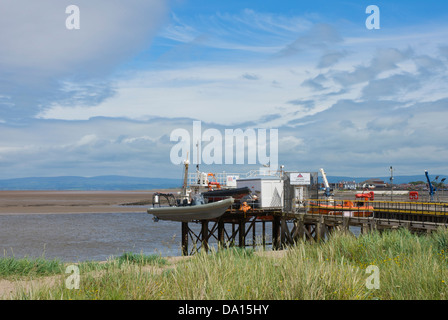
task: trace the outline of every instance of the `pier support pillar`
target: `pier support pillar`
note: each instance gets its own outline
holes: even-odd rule
[[[263,219],[262,224],[262,242],[263,250],[267,249],[266,248],[266,227],[265,225],[266,223]]]
[[[255,250],[256,246],[256,225],[255,221],[253,222],[252,223],[252,235],[253,247]]]
[[[188,233],[189,231],[188,222],[182,222],[181,231],[182,235],[182,254],[183,256],[187,256],[189,255],[188,250]]]
[[[281,240],[282,244],[290,245],[294,245],[294,241],[293,236],[290,231],[287,224],[287,221],[284,217],[281,221]]]
[[[366,234],[370,232],[371,230],[371,225],[366,223],[363,223],[361,227],[361,234]]]
[[[348,217],[343,217],[343,219],[342,228],[343,232],[349,232],[350,220],[350,218]]]
[[[325,228],[324,217],[320,215],[319,220],[316,224],[315,228],[315,236],[317,243],[325,238]]]
[[[370,228],[372,232],[376,231],[377,229],[377,221],[376,219],[372,219],[370,222]]]
[[[281,226],[281,217],[277,215],[274,215],[273,217],[272,228],[272,242],[273,250],[279,250],[281,247],[281,236],[280,232]]]
[[[218,249],[220,249],[224,247],[224,222],[222,218],[221,217],[218,221]]]
[[[207,253],[209,248],[208,245],[208,239],[209,235],[208,228],[208,220],[203,220],[202,222],[201,220],[202,226],[201,232],[202,234],[202,247]]]
[[[244,248],[245,246],[245,238],[246,234],[245,229],[245,221],[244,219],[240,219],[239,222],[239,247]]]
[[[305,240],[305,232],[304,217],[300,215],[298,218],[297,223],[297,238],[301,240]]]

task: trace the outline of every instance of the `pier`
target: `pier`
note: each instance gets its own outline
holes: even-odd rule
[[[438,202],[423,200],[407,200],[406,196],[395,196],[396,201],[373,200],[373,198],[353,194],[351,199],[346,193],[331,198],[326,194],[319,193],[318,172],[301,173],[293,172],[282,172],[277,178],[276,187],[270,187],[270,205],[263,205],[263,200],[257,203],[241,199],[233,205],[219,218],[207,220],[198,220],[181,223],[182,255],[192,255],[202,250],[207,251],[212,247],[219,249],[234,247],[244,248],[249,247],[261,247],[276,250],[286,248],[300,241],[319,242],[329,238],[334,230],[353,233],[353,229],[361,234],[376,230],[380,231],[404,228],[420,233],[428,233],[443,227],[448,227],[448,202]],[[256,182],[251,178],[245,177],[246,185],[253,187]],[[258,194],[262,194],[263,184],[258,183]],[[198,178],[191,178],[190,186],[198,182]],[[244,211],[241,205],[245,201],[248,206]],[[232,174],[233,178],[239,174]],[[253,181],[247,184],[248,179]]]
[[[354,211],[349,215],[343,211],[330,214],[309,213],[310,208],[320,202],[328,202],[328,200],[312,200],[313,205],[308,204],[300,211],[296,213],[287,213],[281,210],[271,209],[252,209],[244,213],[234,208],[229,209],[225,214],[218,219],[212,220],[202,220],[190,222],[182,222],[182,255],[190,255],[200,250],[209,250],[210,241],[214,241],[219,248],[238,247],[243,248],[261,246],[265,248],[269,245],[274,251],[294,244],[299,241],[307,241],[318,242],[331,236],[331,231],[340,230],[351,233],[350,227],[358,227],[361,233],[366,233],[375,230],[391,230],[401,228],[405,228],[414,232],[427,233],[436,230],[441,227],[448,227],[448,203],[443,203],[376,201],[370,201],[374,208],[373,216],[356,216]],[[191,225],[199,225],[200,228],[193,229]]]
[[[225,214],[218,219],[210,220],[200,220],[192,222],[182,222],[182,255],[191,255],[202,249],[208,251],[211,242],[217,243],[218,248],[239,247],[243,248],[248,246],[255,247],[259,245],[264,247],[271,246],[276,248],[280,248],[280,241],[278,241],[280,235],[279,226],[282,214],[281,210],[276,209],[266,210],[252,209],[245,213],[241,212],[238,209],[232,208],[227,210]],[[196,228],[191,227],[196,225]]]

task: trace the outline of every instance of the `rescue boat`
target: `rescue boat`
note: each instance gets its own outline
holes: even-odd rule
[[[310,200],[308,206],[308,213],[313,214],[338,215],[340,216],[357,217],[369,217],[373,216],[374,211],[374,207],[369,203],[369,200],[373,200],[374,196],[372,191],[369,193],[364,193],[356,194],[356,199],[358,199],[354,201],[346,200]]]

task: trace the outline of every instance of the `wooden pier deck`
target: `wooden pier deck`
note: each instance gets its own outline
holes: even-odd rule
[[[350,213],[341,209],[339,213],[335,209],[332,214],[322,214],[310,213],[313,205],[326,202],[326,200],[309,200],[290,213],[277,208],[251,209],[245,213],[236,208],[228,209],[224,215],[217,219],[211,220],[201,220],[190,222],[182,222],[182,255],[190,255],[202,250],[209,250],[211,245],[215,245],[219,248],[236,247],[247,247],[268,246],[276,250],[292,245],[299,241],[320,241],[328,238],[333,230],[343,230],[349,232],[351,227],[358,227],[361,233],[378,230],[406,228],[414,232],[428,233],[443,227],[448,227],[448,203],[420,202],[392,201],[368,201],[374,208],[372,216],[356,216],[355,212]]]

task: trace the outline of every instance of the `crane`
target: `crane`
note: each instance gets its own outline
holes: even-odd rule
[[[333,198],[333,196],[330,191],[330,187],[325,173],[323,168],[321,168],[320,171],[323,177],[324,184],[325,188],[325,193],[324,193],[326,198],[332,200]]]
[[[434,201],[434,195],[436,190],[433,186],[430,180],[429,175],[427,170],[425,170],[426,179],[427,179],[429,187],[430,200],[433,201]]]

